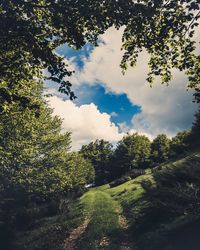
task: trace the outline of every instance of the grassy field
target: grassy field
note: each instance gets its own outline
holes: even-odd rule
[[[137,248],[134,242],[135,240],[134,229],[135,223],[134,218],[141,214],[145,207],[148,207],[148,202],[144,199],[145,195],[145,191],[142,187],[141,182],[145,180],[153,181],[153,175],[151,170],[147,170],[145,174],[115,187],[110,187],[108,184],[92,188],[85,193],[79,200],[71,205],[69,210],[58,216],[44,218],[39,221],[34,228],[24,234],[25,233],[17,235],[17,244],[15,248],[17,250],[25,249],[32,250],[40,249],[57,250],[63,249],[62,242],[69,237],[71,232],[85,223],[86,225],[80,231],[79,229],[73,243],[76,247],[75,249],[86,250],[105,249],[109,250],[131,249],[136,250],[142,248]],[[161,171],[168,168],[177,168],[196,158],[199,162],[200,153],[198,152],[181,159],[164,164],[153,170],[154,171]],[[173,230],[182,225],[183,223],[182,217],[163,226],[168,230]],[[180,249],[177,247],[172,250]],[[187,250],[194,250],[188,248]]]
[[[142,195],[144,191],[141,186],[141,181],[145,179],[150,179],[152,175],[148,174],[138,177],[134,179],[112,188],[108,184],[99,187],[93,188],[81,197],[80,202],[84,208],[86,218],[89,217],[89,222],[86,230],[79,241],[77,247],[84,250],[91,249],[121,249],[123,244],[130,248],[133,244],[129,230],[129,222],[124,213],[123,208],[124,204],[128,205],[134,199],[139,199]]]
[[[120,244],[125,234],[128,234],[130,241],[134,240],[134,232],[133,228],[135,221],[134,222],[135,217],[139,217],[142,212],[150,205],[145,198],[145,191],[142,187],[141,182],[147,179],[154,183],[152,170],[147,170],[145,174],[134,179],[112,188],[107,184],[99,187],[93,188],[81,198],[81,202],[86,208],[90,203],[90,209],[85,209],[90,211],[90,217],[91,219],[86,231],[81,241],[80,249],[120,249]],[[155,172],[161,171],[168,169],[178,168],[186,165],[193,160],[197,158],[197,164],[199,165],[200,152],[196,152],[175,161],[171,161],[158,167],[153,170]],[[171,231],[173,232],[182,227],[184,223],[188,223],[186,216],[178,217],[172,221],[162,222],[162,216],[161,218],[161,225],[167,233]],[[148,223],[155,223],[155,226],[161,226],[155,221],[160,215],[155,213],[155,218],[152,216],[152,220],[144,222],[144,227]],[[120,222],[121,217],[125,218],[126,222],[126,233],[124,232],[124,228]],[[100,244],[102,238],[105,238],[108,244],[104,246]],[[136,249],[135,245],[133,249]],[[180,249],[177,245],[177,249]],[[131,242],[130,244],[135,244]]]

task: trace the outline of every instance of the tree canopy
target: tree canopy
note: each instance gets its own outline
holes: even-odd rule
[[[114,176],[118,177],[129,172],[133,169],[138,169],[143,168],[143,169],[149,166],[150,148],[150,141],[147,137],[143,135],[139,135],[135,133],[131,135],[127,134],[122,140],[118,142],[116,149],[113,156],[112,170]]]
[[[92,164],[95,170],[95,183],[97,184],[101,184],[108,181],[110,177],[110,161],[113,153],[112,148],[113,147],[111,143],[107,141],[103,140],[97,140],[94,142],[92,142],[87,145],[83,145],[80,151],[80,153],[84,158],[89,160]]]
[[[90,163],[83,159],[80,155],[69,152],[71,141],[71,137],[69,132],[62,132],[61,126],[62,122],[60,118],[52,115],[52,110],[47,105],[46,101],[41,98],[42,92],[42,86],[37,86],[32,93],[32,103],[38,103],[40,111],[39,116],[32,110],[26,107],[19,106],[14,103],[7,112],[0,112],[0,172],[1,184],[0,191],[5,192],[9,190],[23,190],[23,192],[35,194],[39,196],[46,197],[51,195],[55,196],[84,186],[86,183],[94,178],[94,173],[93,168]],[[26,94],[27,90],[25,87],[24,93]]]
[[[151,144],[151,159],[153,163],[153,164],[157,165],[168,160],[169,156],[170,148],[170,139],[164,134],[160,134],[155,138]]]
[[[172,138],[171,144],[170,147],[170,155],[173,157],[177,157],[175,156],[180,155],[186,152],[187,151],[190,144],[189,139],[190,135],[190,131],[181,131],[183,132],[178,132],[176,136]]]
[[[150,72],[147,80],[152,83],[155,76],[161,76],[162,83],[168,83],[171,78],[171,72],[172,68],[186,71],[189,77],[189,86],[193,88],[199,88],[200,76],[199,70],[200,56],[194,53],[196,45],[193,39],[194,34],[200,18],[200,0],[140,0],[136,1],[110,0],[99,1],[89,0],[35,0],[31,1],[23,0],[2,0],[0,3],[0,72],[1,78],[0,82],[1,108],[5,109],[5,106],[12,101],[16,101],[29,106],[29,101],[28,96],[25,96],[17,90],[23,85],[29,86],[34,83],[30,80],[37,78],[47,78],[58,83],[60,91],[70,95],[71,99],[75,98],[69,79],[72,73],[67,66],[64,59],[55,53],[55,48],[60,45],[65,43],[77,49],[81,48],[86,42],[90,42],[96,45],[99,34],[103,34],[109,27],[114,26],[117,28],[124,26],[123,43],[124,54],[121,65],[125,71],[129,62],[133,67],[136,63],[138,55],[144,48],[150,55],[150,62],[149,60]],[[44,74],[44,68],[49,72]]]

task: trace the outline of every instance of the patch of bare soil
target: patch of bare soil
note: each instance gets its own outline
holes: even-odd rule
[[[85,219],[84,223],[83,223],[72,231],[66,240],[64,241],[63,250],[75,250],[76,243],[77,239],[81,237],[86,230],[87,227],[89,223],[89,219],[87,219],[89,218]]]
[[[134,250],[133,244],[131,238],[131,236],[129,232],[129,227],[128,222],[125,216],[124,217],[121,213],[117,213],[119,214],[119,223],[121,226],[123,230],[122,239],[121,245],[120,246],[120,250]]]

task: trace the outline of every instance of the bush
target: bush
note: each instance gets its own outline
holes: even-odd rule
[[[143,188],[145,191],[141,199],[132,204],[132,219],[133,223],[132,225],[133,235],[137,238],[136,243],[140,249],[144,250],[171,249],[175,250],[190,249],[194,250],[198,249],[194,242],[199,242],[198,237],[191,233],[189,247],[185,247],[181,241],[186,238],[190,231],[195,232],[197,231],[195,224],[199,226],[200,216],[199,218],[200,211],[200,207],[196,204],[200,204],[200,159],[198,155],[192,155],[174,164],[170,164],[161,170],[154,171],[153,176],[154,181],[145,180],[141,183]],[[169,248],[164,248],[167,241],[168,243]],[[189,225],[192,225],[189,231],[188,229]],[[176,243],[174,248],[174,243]]]
[[[109,184],[111,188],[119,185],[131,180],[131,177],[129,176],[122,176],[122,177],[113,181]]]
[[[137,177],[145,174],[145,170],[143,169],[134,169],[130,171],[129,174],[130,178],[133,179],[137,178]]]

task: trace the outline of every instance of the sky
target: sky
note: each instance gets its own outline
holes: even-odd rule
[[[104,139],[114,143],[120,140],[127,132],[132,133],[136,132],[147,135],[151,139],[155,138],[157,134],[164,133],[172,137],[178,132],[190,128],[192,124],[194,114],[198,108],[193,102],[192,91],[186,91],[187,79],[184,74],[174,70],[173,74],[173,78],[169,86],[161,85],[158,79],[151,89],[146,81],[146,77],[148,72],[148,54],[144,52],[140,54],[136,68],[129,68],[124,76],[119,66],[123,53],[121,49],[121,40],[123,29],[117,30],[112,27],[105,32],[100,38],[100,43],[98,47],[94,47],[90,44],[86,44],[81,50],[76,51],[65,45],[60,46],[56,52],[65,57],[66,61],[70,68],[75,70],[74,74],[70,79],[75,93],[78,98],[73,102],[68,99],[68,97],[58,92],[56,84],[49,83],[47,91],[53,95],[48,98],[49,106],[53,108],[55,115],[59,115],[63,121],[63,130],[72,132],[72,150],[78,150],[81,146],[97,139]]]

